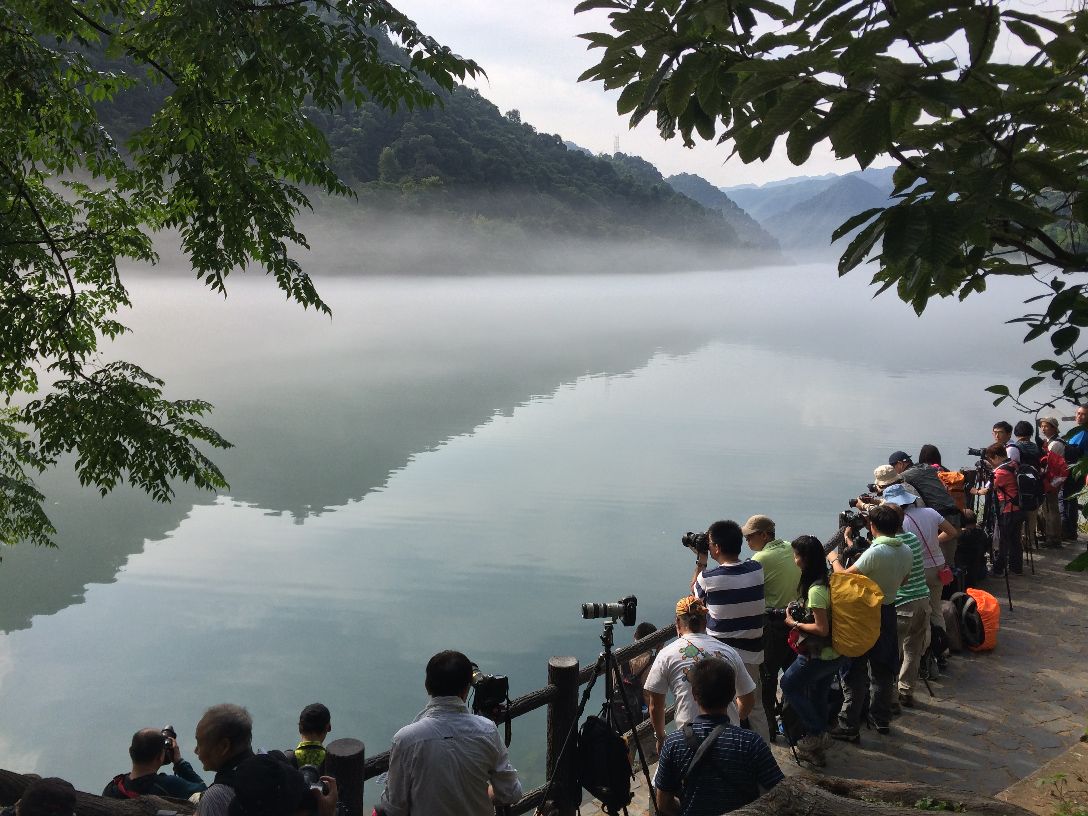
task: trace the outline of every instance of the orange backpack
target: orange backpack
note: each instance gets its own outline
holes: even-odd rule
[[[966,509],[965,488],[965,478],[963,473],[956,471],[937,471],[937,475],[952,498],[957,507],[961,512]]]
[[[989,651],[995,649],[997,642],[997,634],[1000,627],[1000,608],[999,603],[994,595],[977,588],[969,588],[965,591],[975,600],[978,613],[982,621],[984,639],[980,645],[968,647],[973,651]]]

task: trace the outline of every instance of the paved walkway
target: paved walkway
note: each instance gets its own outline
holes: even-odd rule
[[[1083,549],[1083,542],[1053,552],[1044,550],[1036,556],[1036,575],[1011,576],[1013,611],[1008,608],[1004,582],[991,578],[986,588],[1001,600],[1001,625],[997,648],[993,653],[952,655],[946,675],[932,684],[933,698],[922,684],[916,694],[916,707],[893,720],[891,733],[885,737],[863,729],[860,745],[837,743],[829,749],[825,772],[830,775],[867,779],[914,781],[990,795],[999,793],[1075,744],[1088,726],[1088,573],[1065,572],[1064,566]],[[787,776],[800,770],[781,740],[772,749]],[[630,816],[646,814],[648,805],[641,776]],[[580,811],[587,816],[602,813],[595,804],[587,802]]]

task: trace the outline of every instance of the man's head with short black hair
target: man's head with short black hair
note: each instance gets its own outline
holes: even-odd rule
[[[719,549],[724,555],[735,557],[740,555],[744,539],[740,526],[733,520],[719,520],[711,524],[707,532],[711,544]]]
[[[734,671],[730,665],[720,658],[707,657],[700,660],[689,670],[688,675],[692,694],[699,708],[705,712],[725,710],[735,697],[736,680]]]
[[[425,689],[432,696],[464,696],[471,684],[472,676],[472,666],[467,656],[457,651],[447,650],[436,654],[429,660],[426,669]]]
[[[165,738],[161,731],[151,728],[147,728],[139,730],[133,735],[129,750],[129,754],[133,763],[141,765],[149,764],[161,756],[165,748]]]
[[[300,734],[326,734],[331,728],[331,715],[329,709],[321,703],[313,703],[306,706],[300,714],[298,727]]]
[[[869,521],[877,533],[884,536],[895,536],[901,524],[901,513],[893,506],[885,504],[873,507],[869,512]]]
[[[18,803],[17,813],[21,816],[73,816],[76,803],[76,792],[74,786],[66,780],[55,777],[47,777],[33,782],[27,787]]]
[[[1019,439],[1027,439],[1031,437],[1034,432],[1034,428],[1032,424],[1024,420],[1020,420],[1016,424],[1013,432],[1015,437]]]

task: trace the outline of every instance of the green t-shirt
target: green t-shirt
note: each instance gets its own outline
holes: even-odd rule
[[[762,550],[753,554],[752,558],[760,564],[764,573],[764,594],[766,609],[783,609],[791,602],[798,598],[798,586],[800,578],[800,570],[794,562],[792,544],[780,539],[775,539],[765,545]]]
[[[912,555],[912,564],[907,583],[901,586],[896,593],[895,602],[898,606],[917,600],[929,597],[930,591],[925,578],[924,565],[921,542],[914,533],[905,532],[897,535],[897,538],[904,542],[910,548]]]
[[[910,547],[896,537],[878,536],[869,548],[855,562],[856,571],[872,579],[880,588],[884,596],[882,605],[890,605],[896,603],[896,595],[903,580],[911,571],[913,555]]]
[[[811,586],[808,591],[807,606],[811,609],[822,609],[827,610],[828,618],[830,624],[832,615],[830,590],[827,585],[816,583]],[[819,655],[813,655],[822,660],[835,660],[841,656],[829,645],[823,648]]]

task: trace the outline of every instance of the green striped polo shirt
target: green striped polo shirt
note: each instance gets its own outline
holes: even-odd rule
[[[895,605],[899,606],[917,600],[929,597],[929,589],[926,583],[921,542],[914,533],[905,532],[897,535],[900,540],[909,547],[912,555],[912,561],[911,568],[907,582],[898,589],[895,596]]]

